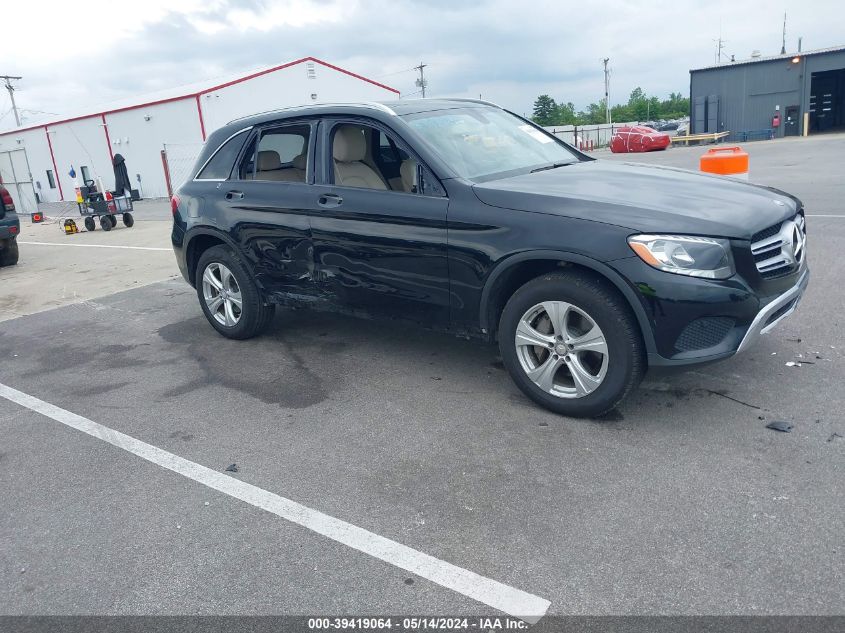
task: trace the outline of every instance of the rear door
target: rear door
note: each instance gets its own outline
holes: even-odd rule
[[[448,327],[450,302],[446,226],[448,201],[445,190],[428,169],[396,133],[372,119],[325,119],[321,127],[321,168],[314,194],[317,211],[310,217],[318,288],[343,303],[377,316],[395,317],[437,327]],[[365,149],[360,156],[344,156],[337,178],[333,147],[335,135],[343,125],[359,129],[365,140]],[[351,172],[356,176],[344,182],[342,174]]]
[[[313,153],[317,122],[308,119],[272,123],[252,130],[228,179],[219,182],[211,201],[224,217],[224,222],[254,271],[256,279],[270,298],[284,302],[292,298],[308,299],[314,295],[313,256],[308,215],[316,208],[313,180]]]

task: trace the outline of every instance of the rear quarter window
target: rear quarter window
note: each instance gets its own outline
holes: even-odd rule
[[[246,138],[248,130],[237,134],[224,143],[216,152],[196,177],[199,180],[224,180],[229,178],[234,164]]]

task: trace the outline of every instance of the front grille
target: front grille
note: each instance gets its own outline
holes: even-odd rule
[[[772,236],[777,234],[779,232],[782,225],[782,222],[781,222],[760,231],[754,234],[751,239],[752,242],[758,242]]]
[[[787,274],[798,268],[805,255],[806,230],[804,217],[803,213],[799,213],[794,218],[766,228],[756,233],[752,237],[751,251],[757,270],[764,279],[776,278]]]
[[[680,352],[694,351],[709,348],[721,343],[735,324],[735,320],[728,317],[705,317],[695,320],[686,326],[676,341],[675,346]]]

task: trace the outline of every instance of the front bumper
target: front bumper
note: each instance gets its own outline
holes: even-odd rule
[[[809,270],[805,268],[797,284],[761,309],[752,322],[736,351],[738,354],[746,349],[763,334],[768,333],[781,321],[791,314],[796,308],[809,282]]]
[[[671,367],[707,363],[727,358],[746,349],[761,335],[769,331],[794,310],[808,284],[809,272],[806,263],[798,271],[777,279],[763,280],[754,277],[756,270],[739,273],[726,280],[712,280],[675,275],[656,270],[635,257],[614,261],[612,265],[631,286],[640,303],[634,309],[642,309],[640,323],[643,328],[649,365],[653,367]]]

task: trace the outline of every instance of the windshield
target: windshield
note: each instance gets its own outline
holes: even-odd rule
[[[506,111],[491,107],[469,107],[416,113],[403,117],[406,121],[452,169],[462,177],[479,182],[527,172],[538,168],[578,162],[579,158],[560,141]]]

